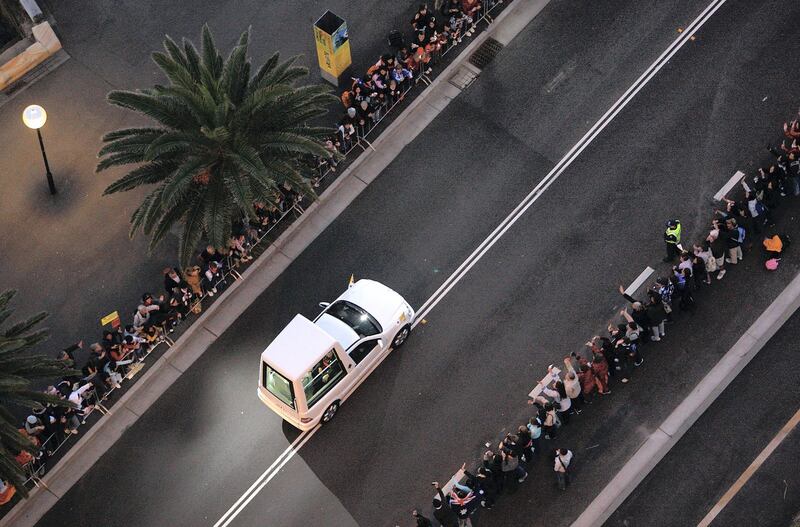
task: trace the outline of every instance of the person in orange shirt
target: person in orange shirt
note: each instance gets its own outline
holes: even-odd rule
[[[772,237],[766,236],[763,241],[763,245],[769,258],[775,258],[780,257],[783,247],[783,243],[781,239],[778,235],[773,235]]]

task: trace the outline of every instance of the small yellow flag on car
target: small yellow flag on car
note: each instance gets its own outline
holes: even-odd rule
[[[348,287],[352,287],[353,286],[355,282],[354,276],[352,273],[349,279]]]

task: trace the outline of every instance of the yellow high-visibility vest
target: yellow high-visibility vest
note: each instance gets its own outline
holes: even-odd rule
[[[680,243],[681,231],[681,225],[679,221],[675,227],[668,227],[666,230],[666,236],[675,236],[675,242],[669,241],[666,243],[671,243],[678,244]]]

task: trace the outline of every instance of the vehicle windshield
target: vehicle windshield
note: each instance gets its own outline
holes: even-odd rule
[[[354,304],[344,301],[337,301],[328,307],[325,313],[343,322],[352,328],[358,334],[359,338],[375,335],[381,332],[379,323],[368,313]]]
[[[284,403],[295,410],[295,403],[292,383],[282,375],[270,367],[267,363],[263,363],[263,374],[262,384],[267,390]]]

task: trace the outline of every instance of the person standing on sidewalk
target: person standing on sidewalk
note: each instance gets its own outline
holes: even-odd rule
[[[554,470],[556,474],[558,487],[560,490],[565,491],[569,482],[569,468],[574,454],[570,450],[563,448],[559,448],[556,452],[554,463]]]
[[[682,227],[680,221],[675,219],[673,219],[666,222],[666,229],[664,234],[664,238],[666,245],[666,256],[663,261],[665,262],[669,262],[673,260],[682,252],[682,248],[680,244]]]
[[[743,230],[740,231],[738,224],[735,219],[731,218],[725,222],[726,228],[726,243],[728,250],[728,258],[726,258],[726,263],[736,265],[742,257],[741,245],[744,240]]]
[[[575,372],[571,371],[566,375],[563,383],[566,394],[571,401],[573,411],[577,414],[581,414],[580,406],[582,406],[582,392],[580,382]]]
[[[442,527],[459,527],[457,515],[450,506],[448,501],[445,497],[443,492],[438,482],[432,482],[433,487],[437,490],[437,495],[433,499],[434,518],[439,522]]]
[[[517,483],[521,483],[528,477],[528,473],[520,466],[518,458],[515,451],[509,448],[505,448],[501,442],[500,448],[500,452],[502,459],[502,471],[505,482],[504,486],[514,489],[513,479],[516,479]]]
[[[533,453],[538,456],[538,452],[540,451],[540,439],[542,435],[542,422],[537,415],[529,419],[529,423],[527,425],[532,440],[533,448]]]

